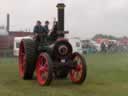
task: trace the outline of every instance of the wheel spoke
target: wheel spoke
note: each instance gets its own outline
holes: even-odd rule
[[[77,62],[79,65],[81,62],[81,60],[79,56]]]
[[[72,76],[76,75],[75,74],[75,70],[72,70],[71,73]]]
[[[76,69],[78,72],[81,71],[82,67],[82,64],[78,64]]]
[[[79,79],[79,72],[76,72],[76,77],[75,75],[76,80]]]
[[[77,65],[76,70],[77,71],[79,72],[80,69],[80,65]]]
[[[40,70],[40,72],[47,72],[48,70],[48,68],[46,67],[42,67],[38,70]]]

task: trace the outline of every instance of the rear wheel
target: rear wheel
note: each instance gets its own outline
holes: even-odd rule
[[[73,52],[72,59],[73,63],[77,66],[76,67],[70,71],[69,75],[72,82],[76,84],[82,84],[84,81],[86,77],[87,70],[86,69],[86,63],[84,57],[79,54],[80,53],[75,52],[74,54]]]
[[[38,60],[36,64],[36,74],[38,82],[41,86],[48,85],[51,83],[52,79],[52,71],[53,73],[52,68],[52,61],[50,57],[47,53],[41,53],[39,57],[38,56]]]
[[[23,39],[20,44],[19,51],[19,69],[20,77],[23,79],[28,80],[32,79],[35,68],[36,58],[36,51],[35,42],[33,40],[29,39]]]

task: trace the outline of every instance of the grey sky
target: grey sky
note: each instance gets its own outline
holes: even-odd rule
[[[79,36],[83,38],[86,38],[91,37],[95,34],[97,33],[101,33],[110,34],[118,36],[128,36],[128,0],[63,0],[65,3],[67,7],[66,8],[66,12],[65,16],[66,16],[65,21],[66,29],[68,29],[74,37],[75,36]],[[11,30],[22,30],[28,28],[32,29],[37,19],[38,20],[44,21],[47,19],[51,21],[52,22],[54,17],[56,17],[56,5],[59,0],[0,0],[0,24],[2,24],[6,21],[2,19],[5,18],[4,15],[6,16],[6,13],[10,13],[11,15]]]

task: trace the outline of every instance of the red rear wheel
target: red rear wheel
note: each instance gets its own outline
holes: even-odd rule
[[[72,58],[73,62],[76,64],[76,68],[71,70],[69,74],[70,78],[73,83],[79,84],[83,83],[86,77],[86,72],[87,74],[86,70],[87,72],[86,68],[86,64],[85,60],[80,54],[76,52],[77,53],[73,53]]]
[[[36,66],[36,73],[37,79],[39,84],[43,86],[45,85],[49,85],[51,83],[52,79],[52,63],[51,59],[47,53],[41,53],[39,57],[38,56],[38,60]]]
[[[35,48],[36,50],[35,43],[33,40],[29,39],[23,39],[20,44],[19,49],[19,74],[22,79],[27,80],[31,80],[32,79],[35,68],[36,58],[36,53],[37,55]]]

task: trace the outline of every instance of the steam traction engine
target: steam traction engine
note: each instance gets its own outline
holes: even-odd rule
[[[55,23],[53,30],[50,35],[51,36],[46,36],[48,37],[42,35],[41,39],[42,38],[45,38],[45,41],[36,42],[34,39],[23,39],[20,44],[19,57],[19,69],[20,77],[25,80],[29,80],[33,78],[34,71],[35,71],[37,80],[38,80],[39,84],[43,86],[45,85],[49,85],[51,82],[53,78],[59,79],[63,79],[64,78],[69,77],[72,82],[76,84],[82,84],[84,81],[86,77],[86,63],[84,58],[78,53],[77,52],[73,53],[72,51],[72,47],[68,40],[64,38],[64,35],[69,32],[64,31],[64,9],[65,5],[63,3],[59,3],[57,6],[58,10],[58,21],[59,22]]]

